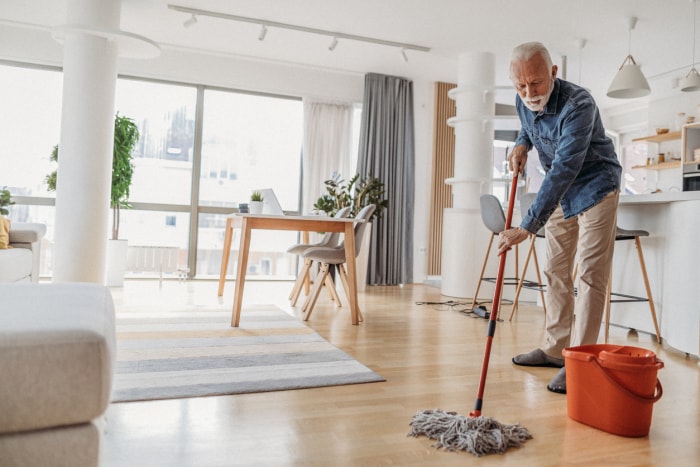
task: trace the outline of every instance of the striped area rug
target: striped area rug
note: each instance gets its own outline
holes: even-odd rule
[[[190,310],[181,312],[157,313],[126,313],[117,315],[117,360],[112,396],[113,402],[165,399],[272,391],[384,381],[382,377],[332,345],[294,317],[273,306],[266,306],[243,310],[239,328],[230,327],[231,312]]]

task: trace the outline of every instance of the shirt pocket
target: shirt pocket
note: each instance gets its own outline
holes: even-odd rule
[[[546,154],[550,157],[554,157],[556,150],[558,142],[558,138],[554,135],[550,135],[544,132],[538,132],[534,135],[535,137],[535,145],[540,152],[544,152]]]

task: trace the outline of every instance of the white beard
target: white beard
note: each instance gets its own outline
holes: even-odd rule
[[[550,88],[546,94],[539,96],[535,96],[531,98],[526,98],[522,100],[525,106],[529,109],[534,112],[539,112],[543,110],[547,103],[550,96],[553,91],[554,85],[554,81],[553,79]]]

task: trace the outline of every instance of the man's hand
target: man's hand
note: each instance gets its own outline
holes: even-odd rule
[[[499,255],[509,250],[514,246],[522,242],[528,238],[532,234],[526,230],[519,227],[506,230],[500,233],[498,237],[498,253]]]
[[[514,147],[508,157],[510,170],[517,173],[522,174],[526,166],[528,155],[527,147],[523,145],[519,145]]]

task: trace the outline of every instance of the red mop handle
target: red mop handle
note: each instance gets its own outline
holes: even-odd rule
[[[495,334],[496,325],[500,304],[501,290],[503,283],[506,262],[507,250],[500,255],[499,266],[494,294],[492,310],[490,314],[489,321],[486,345],[483,362],[477,397],[473,411],[469,412],[471,417],[476,417],[480,416],[483,403],[483,397],[489,362],[493,337]],[[514,208],[517,185],[518,173],[514,172],[512,180],[508,208],[506,217],[505,230],[510,229],[511,225]]]

